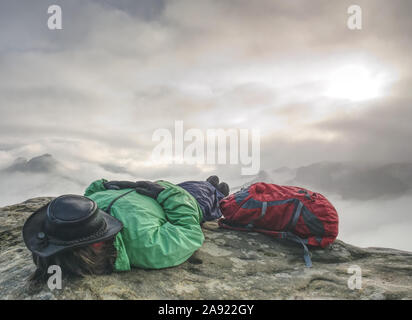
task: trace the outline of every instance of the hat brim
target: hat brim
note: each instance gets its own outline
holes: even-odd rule
[[[26,221],[22,231],[24,243],[30,251],[42,257],[49,257],[60,252],[70,249],[85,246],[90,244],[107,240],[115,236],[123,227],[122,222],[103,211],[98,209],[106,223],[106,228],[105,232],[95,237],[83,241],[81,240],[74,242],[62,244],[62,242],[54,243],[52,238],[48,238],[47,245],[40,247],[38,244],[37,234],[44,231],[44,222],[46,218],[47,208],[50,203],[49,203],[34,212]]]

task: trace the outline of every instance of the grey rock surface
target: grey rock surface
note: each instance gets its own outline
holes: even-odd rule
[[[313,268],[306,268],[303,263],[301,247],[281,242],[261,234],[240,232],[222,229],[214,222],[205,223],[203,228],[206,240],[203,245],[188,261],[177,267],[160,270],[150,270],[134,269],[130,272],[113,274],[106,276],[90,276],[80,279],[64,280],[62,289],[51,290],[46,286],[32,285],[26,280],[34,269],[30,253],[24,245],[21,235],[22,226],[27,217],[35,210],[52,199],[43,197],[28,200],[22,203],[6,207],[0,209],[0,299],[412,299],[412,253],[392,249],[376,248],[358,248],[338,240],[329,248],[318,250],[312,249]],[[353,290],[348,287],[348,281],[353,274],[348,273],[348,267],[359,266],[362,273],[362,288]]]

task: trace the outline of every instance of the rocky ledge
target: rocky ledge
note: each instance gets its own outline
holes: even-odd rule
[[[64,280],[62,289],[51,290],[46,286],[34,286],[27,283],[27,278],[34,268],[29,251],[24,246],[21,235],[21,228],[26,218],[35,210],[52,199],[43,197],[28,200],[22,203],[6,207],[0,209],[0,299],[412,299],[412,253],[392,249],[376,248],[359,248],[337,240],[330,248],[312,251],[313,268],[305,268],[302,258],[302,248],[275,240],[261,234],[238,232],[219,228],[216,223],[206,223],[204,227],[205,243],[188,261],[177,267],[160,270],[149,270],[135,269],[131,272],[121,273],[105,276],[92,276],[69,281]],[[352,267],[361,269],[361,289],[350,289],[347,282],[353,274],[347,272]]]

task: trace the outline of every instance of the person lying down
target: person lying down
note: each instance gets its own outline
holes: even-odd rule
[[[30,280],[46,280],[49,276],[47,271],[50,265],[59,265],[64,276],[81,276],[89,274],[107,274],[117,271],[127,271],[134,267],[156,269],[176,266],[186,261],[202,245],[204,238],[201,227],[201,223],[222,217],[218,203],[230,193],[228,183],[220,182],[218,176],[211,176],[205,181],[187,181],[176,185],[166,181],[139,181],[135,182],[98,180],[89,185],[83,196],[77,195],[62,195],[36,211],[27,219],[23,227],[23,238],[27,248],[31,251],[36,270],[31,276]]]

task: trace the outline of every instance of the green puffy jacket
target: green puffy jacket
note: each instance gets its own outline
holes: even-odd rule
[[[156,200],[133,191],[115,201],[110,211],[111,215],[121,221],[125,227],[116,236],[114,244],[117,251],[117,258],[115,264],[115,271],[123,271],[130,270],[131,266],[144,268],[157,269],[179,265],[188,259],[202,245],[204,238],[200,225],[202,218],[202,211],[197,202],[187,191],[167,181],[156,181],[165,188],[158,196]],[[100,209],[105,210],[114,199],[133,189],[107,190],[103,184],[108,180],[102,179],[93,182],[85,191],[85,196],[95,201]]]

